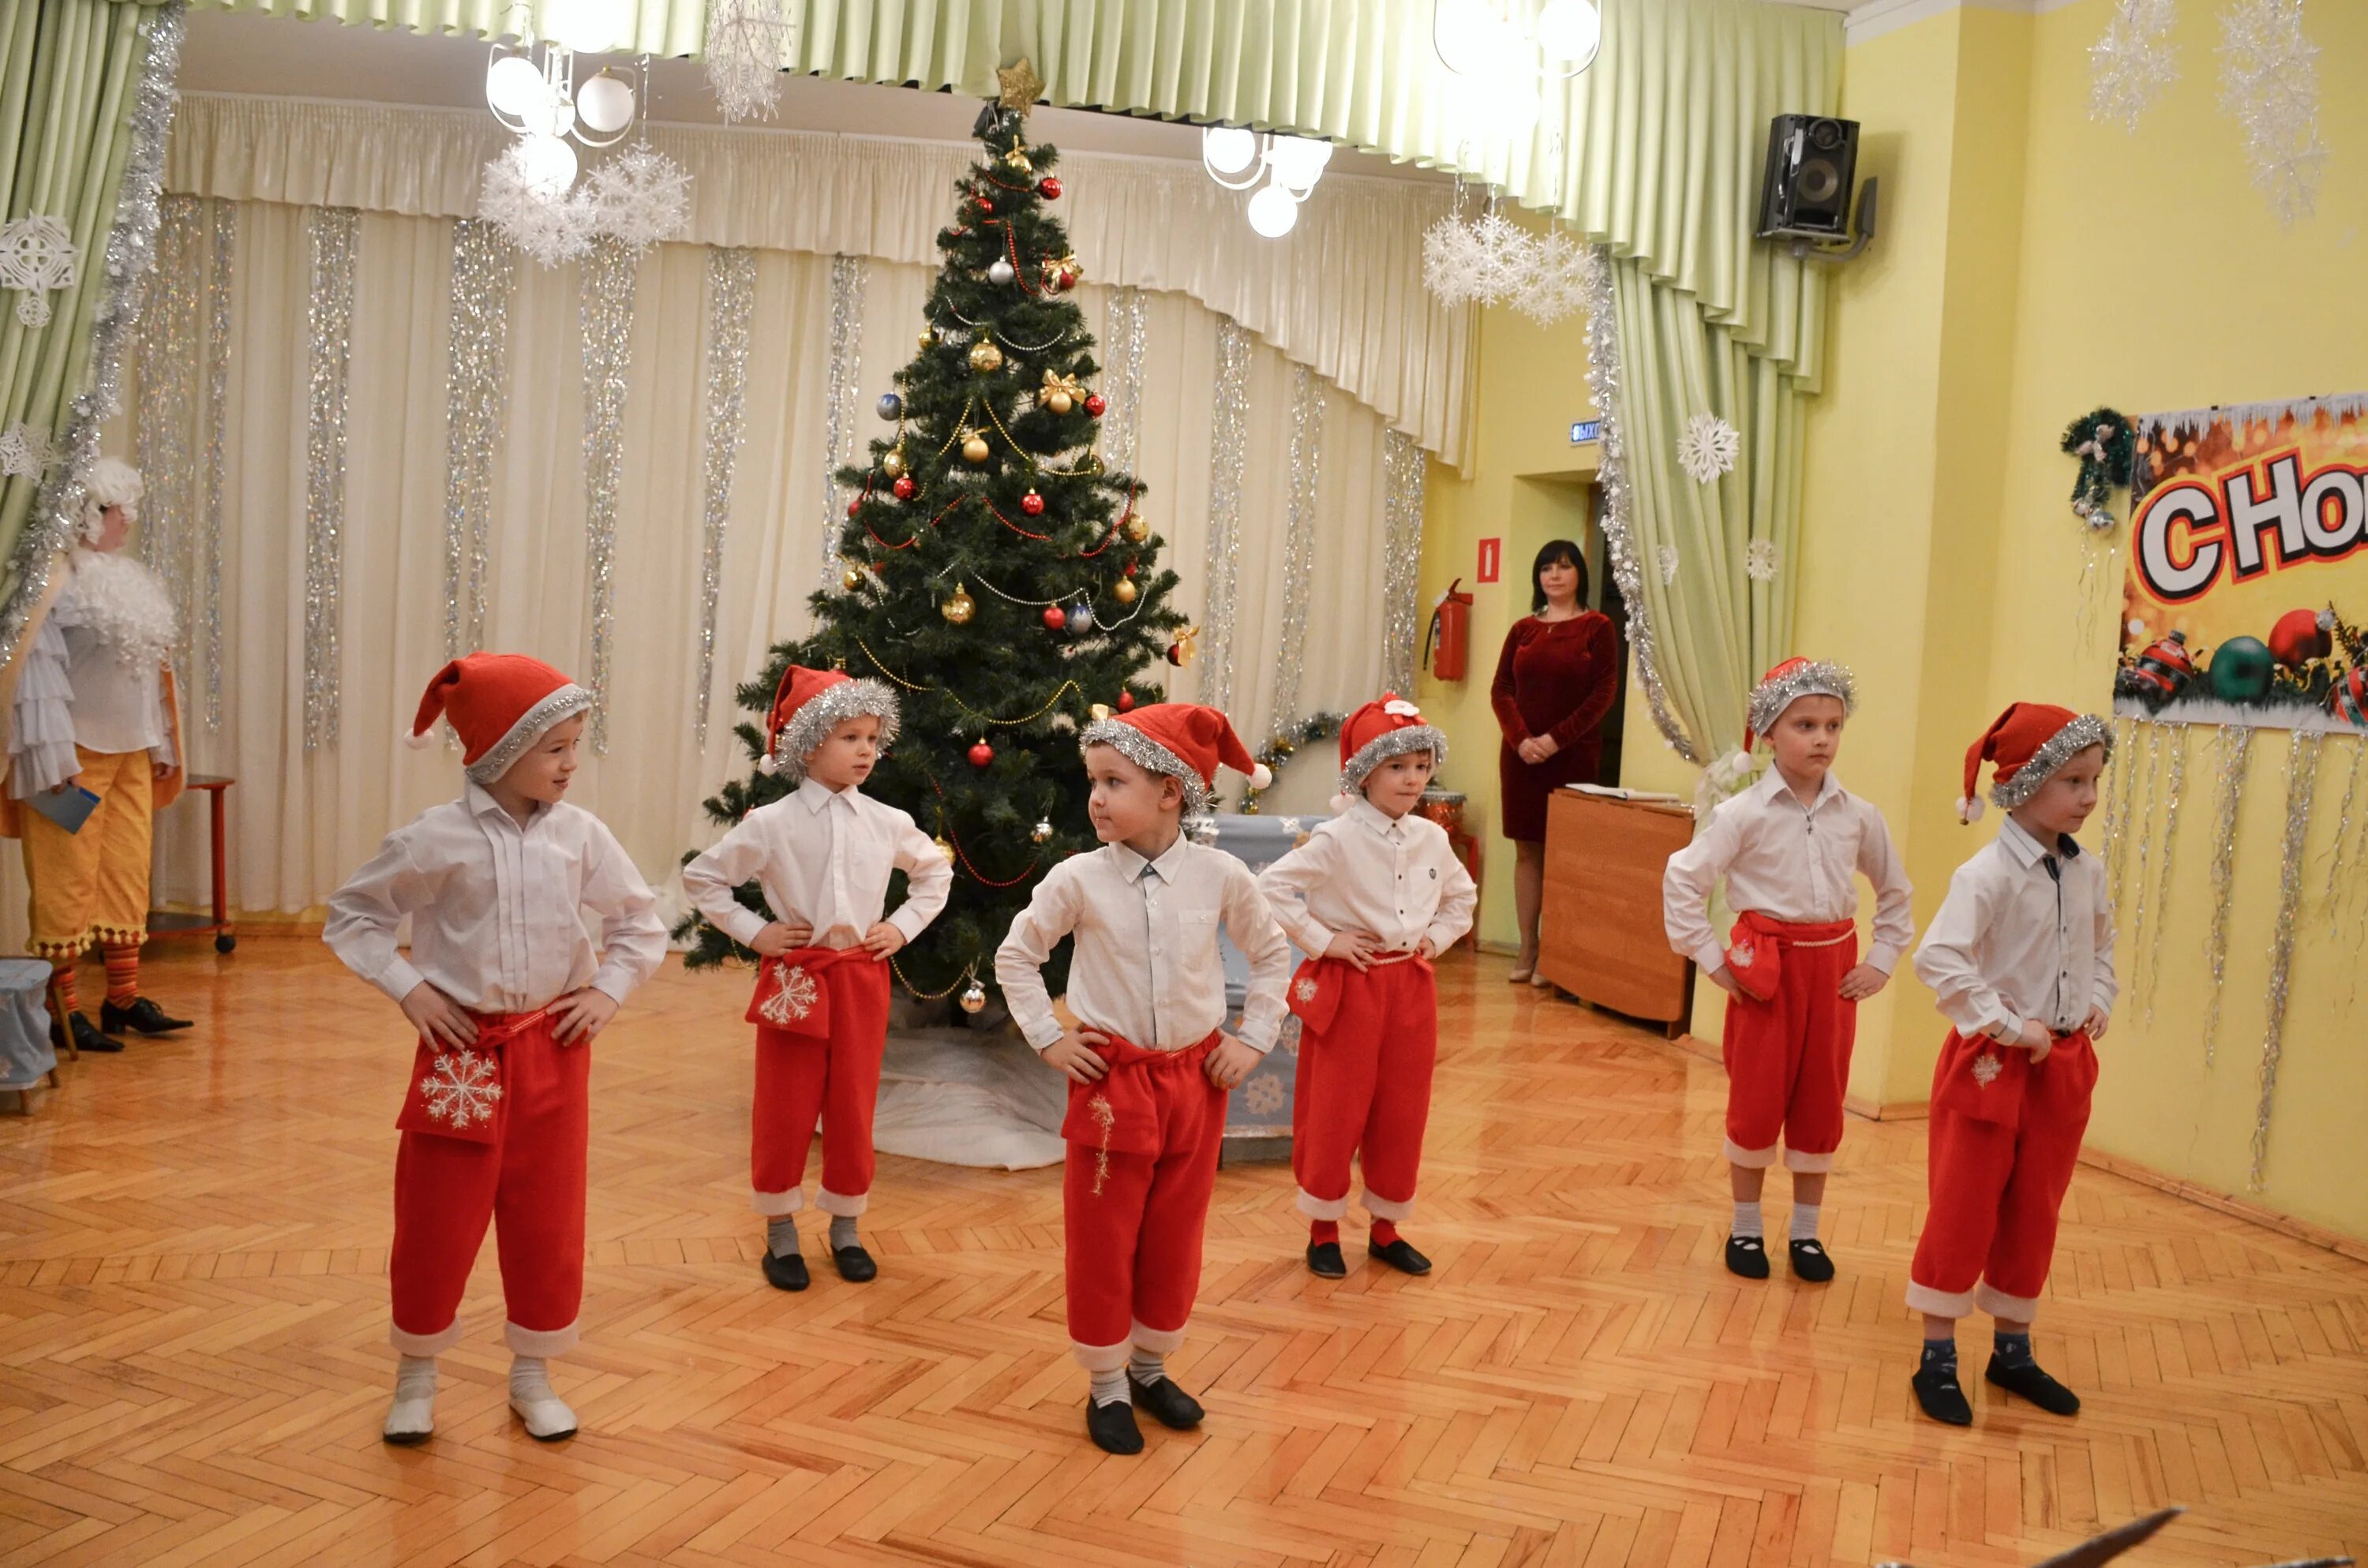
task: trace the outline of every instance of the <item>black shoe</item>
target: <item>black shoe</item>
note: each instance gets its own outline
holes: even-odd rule
[[[1731,1234],[1725,1244],[1725,1264],[1729,1272],[1740,1277],[1752,1279],[1767,1279],[1770,1276],[1770,1265],[1763,1240],[1759,1237],[1747,1237]]]
[[[120,1007],[109,1001],[102,1001],[100,1026],[108,1034],[120,1034],[128,1030],[151,1036],[169,1034],[191,1027],[190,1021],[169,1017],[151,997],[139,996],[127,1006]]]
[[[1910,1380],[1919,1406],[1927,1416],[1944,1424],[1968,1427],[1972,1423],[1972,1409],[1959,1384],[1954,1365],[1942,1369],[1920,1368]]]
[[[1816,1239],[1794,1240],[1789,1243],[1789,1258],[1791,1269],[1794,1276],[1807,1282],[1823,1283],[1832,1281],[1836,1271],[1835,1264]]]
[[[1149,1384],[1140,1381],[1130,1370],[1128,1379],[1134,1404],[1147,1412],[1163,1426],[1174,1430],[1190,1430],[1201,1425],[1205,1414],[1200,1403],[1183,1390],[1172,1380],[1164,1376]]]
[[[802,1256],[793,1253],[785,1256],[772,1254],[768,1250],[761,1260],[761,1270],[768,1282],[777,1289],[789,1291],[803,1291],[808,1288],[810,1281],[808,1267]]]
[[[1368,1256],[1381,1261],[1400,1271],[1412,1276],[1425,1276],[1432,1270],[1431,1261],[1400,1236],[1384,1245],[1376,1245],[1369,1241]]]
[[[74,1048],[81,1052],[115,1053],[124,1050],[123,1043],[102,1033],[82,1014],[75,1012],[70,1016]],[[51,1024],[51,1040],[54,1051],[63,1052],[65,1049],[65,1036],[53,1018]]]
[[[1309,1270],[1317,1277],[1329,1279],[1345,1278],[1345,1263],[1338,1242],[1323,1243],[1311,1243],[1306,1249],[1306,1260]]]
[[[1088,1398],[1086,1427],[1095,1445],[1106,1452],[1121,1455],[1134,1455],[1142,1452],[1144,1443],[1132,1406],[1124,1402],[1097,1403]]]
[[[836,1268],[844,1280],[854,1283],[869,1282],[875,1278],[878,1271],[876,1262],[865,1248],[859,1244],[832,1249],[832,1256]]]
[[[2005,1366],[1994,1353],[1986,1369],[1986,1381],[2027,1400],[2048,1413],[2067,1417],[2078,1414],[2080,1398],[2032,1362],[2017,1367]]]

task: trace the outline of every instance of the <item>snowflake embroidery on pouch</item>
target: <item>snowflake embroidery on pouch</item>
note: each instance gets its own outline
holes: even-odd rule
[[[803,967],[791,965],[778,968],[779,987],[760,1008],[760,1016],[778,1028],[805,1019],[810,1014],[819,995],[818,984]]]
[[[1295,993],[1298,1000],[1304,1003],[1314,1002],[1319,992],[1318,983],[1312,978],[1302,978],[1296,983]]]
[[[1974,1061],[1970,1069],[1972,1074],[1981,1087],[1986,1088],[2002,1073],[2003,1065],[1999,1058],[1992,1052],[1985,1051]]]
[[[1262,1075],[1250,1080],[1246,1086],[1246,1099],[1251,1112],[1264,1115],[1272,1114],[1281,1108],[1284,1099],[1283,1087],[1280,1079],[1269,1075]]]
[[[428,1118],[461,1129],[489,1121],[503,1092],[493,1056],[464,1050],[438,1053],[433,1060],[433,1071],[419,1083]]]
[[[1754,944],[1748,940],[1736,942],[1729,949],[1730,961],[1736,967],[1748,969],[1754,961],[1756,951]]]

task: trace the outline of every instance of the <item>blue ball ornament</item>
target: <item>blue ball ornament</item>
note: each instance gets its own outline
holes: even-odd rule
[[[894,392],[882,394],[877,404],[878,416],[884,421],[895,421],[903,416],[903,403],[900,395]]]

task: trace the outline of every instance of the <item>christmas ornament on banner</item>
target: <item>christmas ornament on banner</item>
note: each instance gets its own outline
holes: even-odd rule
[[[1103,370],[1074,290],[1086,273],[1058,217],[1060,153],[1029,138],[1026,113],[1042,86],[1023,62],[1000,73],[1002,93],[978,115],[973,159],[951,184],[939,259],[911,358],[881,385],[832,390],[871,400],[880,422],[836,482],[848,505],[809,636],[778,647],[738,694],[744,709],[761,713],[786,665],[837,669],[893,687],[902,706],[902,731],[863,788],[932,829],[955,875],[946,910],[894,960],[896,979],[912,996],[973,1012],[987,1007],[995,949],[1058,855],[1094,843],[1077,736],[1096,713],[1162,699],[1165,682],[1148,678],[1162,653],[1192,645],[1137,483],[1102,451]],[[717,824],[734,823],[785,788],[752,767],[706,803]],[[696,916],[679,928],[695,967],[748,956]]]

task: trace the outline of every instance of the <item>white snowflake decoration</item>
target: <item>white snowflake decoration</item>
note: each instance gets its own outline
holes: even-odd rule
[[[1690,416],[1678,442],[1677,459],[1686,472],[1699,483],[1706,484],[1734,470],[1741,450],[1739,434],[1721,416],[1699,412]]]
[[[1680,564],[1679,552],[1674,545],[1666,543],[1657,547],[1656,553],[1656,565],[1660,579],[1665,585],[1673,583],[1679,572]]]
[[[1472,281],[1476,266],[1471,228],[1454,214],[1440,219],[1426,232],[1423,243],[1423,269],[1426,287],[1450,309],[1474,299]]]
[[[495,225],[521,252],[546,267],[580,257],[589,251],[595,235],[593,204],[582,190],[571,190],[554,198],[543,195],[530,186],[523,164],[523,142],[485,165],[477,214]]]
[[[2237,0],[2222,17],[2222,106],[2238,119],[2254,184],[2264,193],[2283,224],[2313,212],[2317,177],[2328,153],[2318,135],[2317,49],[2303,32],[2304,0]]]
[[[490,1121],[504,1091],[497,1080],[497,1060],[490,1054],[462,1049],[438,1052],[433,1059],[431,1073],[421,1079],[419,1085],[427,1117],[460,1130]]]
[[[806,969],[800,965],[780,969],[779,986],[758,1011],[767,1023],[784,1028],[805,1018],[810,1015],[819,996],[819,985]]]
[[[2002,1061],[1992,1052],[1986,1051],[1971,1064],[1970,1072],[1979,1086],[1985,1089],[2001,1074],[2003,1068]]]
[[[14,312],[21,325],[37,329],[48,324],[52,313],[48,292],[72,287],[78,278],[80,252],[64,224],[56,218],[37,214],[19,218],[0,227],[0,288],[21,291]]]
[[[660,242],[683,238],[689,232],[691,177],[673,160],[642,142],[613,155],[591,174],[584,195],[590,207],[593,233],[612,236],[638,253]]]
[[[2096,120],[2115,120],[2135,133],[2144,115],[2179,76],[2176,48],[2170,41],[2175,24],[2176,0],[2118,0],[2102,35],[2089,49],[2090,69],[2089,117]]]
[[[1513,301],[1517,308],[1542,325],[1549,325],[1583,309],[1596,260],[1593,250],[1558,230],[1550,233],[1531,245],[1531,265],[1527,267]]]
[[[1490,211],[1472,224],[1473,282],[1474,297],[1484,304],[1495,304],[1514,295],[1528,270],[1537,241],[1520,226],[1498,212]]]
[[[771,117],[777,107],[781,73],[794,38],[794,25],[786,15],[782,0],[709,0],[705,35],[705,75],[726,121]]]
[[[17,421],[0,434],[0,474],[16,477],[38,478],[55,459],[56,453],[46,433],[22,421]]]
[[[1747,575],[1753,581],[1763,584],[1772,582],[1779,571],[1779,551],[1772,540],[1758,540],[1750,542],[1747,550],[1746,563]]]
[[[1279,1078],[1271,1075],[1261,1075],[1249,1081],[1246,1090],[1246,1099],[1249,1109],[1255,1114],[1270,1115],[1281,1109],[1284,1099],[1284,1090]]]
[[[1297,1000],[1304,1004],[1315,1002],[1320,992],[1320,987],[1317,982],[1311,978],[1301,978],[1295,983],[1295,994]]]

